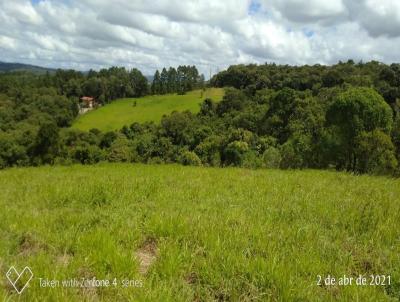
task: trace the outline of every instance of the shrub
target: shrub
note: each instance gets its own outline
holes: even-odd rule
[[[253,169],[260,168],[264,165],[263,164],[262,158],[260,158],[257,153],[258,152],[253,151],[249,151],[244,154],[242,163],[242,167]]]
[[[28,159],[26,151],[24,147],[19,145],[11,135],[3,133],[0,133],[0,169],[9,166],[17,165],[21,165],[28,162]]]
[[[337,96],[334,101],[330,106],[326,114],[328,126],[334,126],[336,139],[338,144],[338,151],[336,154],[336,160],[337,167],[344,167],[348,170],[356,171],[358,163],[355,149],[360,136],[364,132],[372,132],[378,129],[386,134],[390,134],[393,124],[393,113],[391,108],[385,101],[382,96],[377,93],[374,89],[368,88],[356,88],[352,87]]]
[[[249,147],[247,143],[242,141],[234,141],[230,143],[229,143],[227,147],[225,148],[224,153],[224,165],[231,165],[240,166],[242,163],[244,154],[249,150]]]
[[[136,160],[137,156],[137,155],[133,153],[133,148],[130,146],[129,141],[125,138],[117,138],[112,144],[109,151],[107,158],[110,162],[130,162]]]
[[[72,153],[72,158],[77,161],[83,164],[92,164],[97,163],[105,159],[105,152],[98,147],[94,145],[83,145],[75,148]],[[60,160],[59,163],[61,163]]]
[[[280,167],[284,169],[297,168],[301,168],[303,165],[303,160],[300,154],[296,151],[295,144],[292,140],[290,140],[286,142],[286,143],[282,145],[280,150],[282,158],[281,160]]]
[[[271,146],[272,147],[267,148],[263,154],[262,158],[264,166],[267,168],[279,168],[282,158],[280,151],[276,148]]]
[[[378,129],[371,132],[363,132],[356,138],[356,151],[355,149],[356,165],[355,170],[362,173],[383,174],[389,174],[395,172],[398,163],[395,156],[395,148],[389,136]]]
[[[196,153],[189,151],[183,151],[180,157],[179,158],[179,162],[184,165],[201,166],[202,164],[200,159],[197,155]]]
[[[203,164],[208,164],[212,166],[220,166],[221,161],[220,152],[222,138],[221,137],[212,135],[212,136],[207,137],[206,139],[196,146],[195,151],[195,152],[199,157],[201,160]]]

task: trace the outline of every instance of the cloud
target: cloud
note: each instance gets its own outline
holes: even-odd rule
[[[31,25],[37,25],[42,24],[43,20],[39,14],[37,13],[30,1],[16,0],[14,1],[4,1],[2,7],[3,13],[11,15],[14,18],[19,22]]]
[[[400,36],[400,2],[396,0],[364,0],[359,3],[348,0],[347,5],[351,11],[352,19],[366,29],[371,36],[376,37],[382,36],[395,37]]]
[[[387,0],[333,0],[329,1],[307,0],[235,0],[217,1],[205,0],[199,1],[157,0],[152,2],[141,0],[85,0],[43,1],[13,0],[15,1],[0,1],[0,60],[22,62],[47,66],[87,70],[91,68],[97,69],[114,65],[140,68],[145,74],[152,74],[156,68],[186,64],[196,64],[207,76],[210,69],[214,72],[231,64],[274,62],[284,64],[328,64],[350,58],[367,61],[373,59],[388,62],[399,61],[400,45],[400,2]]]
[[[332,21],[346,15],[346,8],[342,0],[332,0],[328,1],[312,0],[305,1],[303,0],[263,0],[263,8],[267,10],[269,9],[276,10],[281,15],[291,21],[300,23],[311,22],[315,22]]]
[[[171,20],[179,22],[214,23],[226,22],[239,19],[246,17],[250,3],[248,0],[235,0],[215,1],[211,0],[193,1],[169,0],[157,0],[150,3],[146,0],[127,1],[125,0],[115,0],[111,2],[107,0],[84,0],[80,3],[85,3],[92,7],[97,7],[101,15],[110,15],[110,9],[118,14],[122,11],[135,12],[139,12],[164,16]]]

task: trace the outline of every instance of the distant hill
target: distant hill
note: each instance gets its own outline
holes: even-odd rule
[[[0,72],[5,72],[24,71],[28,71],[36,73],[44,73],[48,72],[52,73],[56,71],[56,69],[47,68],[38,66],[25,64],[19,63],[13,63],[1,62],[0,60]]]

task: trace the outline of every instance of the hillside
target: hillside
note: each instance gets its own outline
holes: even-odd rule
[[[0,205],[3,209],[0,213],[0,258],[5,271],[4,263],[30,266],[35,276],[19,301],[112,301],[212,301],[396,301],[400,296],[400,230],[397,226],[400,219],[400,181],[381,177],[360,176],[324,171],[294,171],[200,168],[169,165],[145,165],[104,164],[93,166],[22,168],[0,171]],[[391,276],[391,284],[380,286],[333,286],[317,285],[318,275],[339,277],[345,275],[355,277],[360,275],[382,274]],[[118,282],[109,288],[39,288],[39,278],[62,280],[85,277]],[[15,295],[9,287],[0,286],[0,296]],[[123,287],[122,280],[137,280],[136,286]]]
[[[53,73],[57,70],[54,69],[37,66],[27,64],[17,63],[13,63],[1,62],[0,60],[0,72],[4,72],[25,71],[29,71],[31,72],[40,74],[48,72]]]
[[[105,131],[120,129],[125,125],[129,125],[135,122],[146,122],[150,121],[159,122],[162,116],[170,113],[173,111],[183,111],[188,110],[192,112],[198,112],[202,101],[206,98],[210,98],[216,101],[221,101],[223,94],[223,89],[217,88],[211,88],[204,92],[197,90],[189,92],[184,95],[171,94],[163,95],[151,95],[140,98],[120,99],[98,109],[85,114],[77,118],[72,127],[81,130],[88,130],[95,128]]]

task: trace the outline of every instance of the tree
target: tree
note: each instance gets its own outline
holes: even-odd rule
[[[155,71],[157,72],[155,72],[151,88],[152,93],[155,94],[160,94],[161,92],[161,83],[160,74],[158,70]]]
[[[137,155],[136,155],[131,151],[133,150],[131,146],[130,145],[130,141],[128,140],[124,137],[119,137],[111,144],[108,155],[107,159],[111,162],[129,162],[134,161],[137,159]]]
[[[183,151],[179,159],[179,162],[184,165],[201,166],[202,164],[200,159],[197,155],[196,153],[190,151],[184,150],[186,151]]]
[[[90,145],[85,143],[85,144],[78,146],[74,148],[72,154],[72,158],[82,164],[94,164],[99,162],[105,159],[105,152],[95,145]]]
[[[290,135],[289,120],[293,113],[298,102],[298,97],[296,91],[292,89],[288,88],[284,88],[275,94],[271,99],[269,104],[269,108],[267,112],[264,117],[263,122],[261,126],[261,130],[263,134],[267,134],[277,138],[279,143],[282,144],[286,142]]]
[[[393,142],[397,148],[400,153],[400,117],[399,113],[395,120],[392,133],[392,138]]]
[[[28,157],[27,156],[27,150],[23,146],[19,145],[15,139],[9,134],[0,131],[0,169],[3,168],[16,165],[19,165],[24,162],[27,162]]]
[[[52,163],[58,152],[59,148],[59,130],[57,126],[54,122],[47,122],[40,126],[37,136],[35,148],[35,155],[40,158],[42,163]]]
[[[146,95],[148,92],[148,81],[144,75],[137,69],[133,68],[130,72],[129,74],[130,84],[133,90],[133,97],[138,97]]]
[[[175,68],[171,67],[168,70],[167,89],[168,93],[172,93],[177,92],[177,73]]]
[[[249,147],[248,143],[241,141],[234,141],[230,143],[229,143],[225,149],[224,148],[223,158],[223,162],[225,166],[233,165],[238,166],[242,164],[245,154],[245,153],[249,151]]]
[[[262,155],[264,166],[267,168],[279,168],[282,158],[279,149],[276,148],[271,146],[272,147],[270,147],[264,151],[263,156]]]
[[[170,116],[164,116],[161,121],[161,125],[163,132],[167,136],[169,137],[174,144],[179,145],[190,144],[190,142],[194,140],[194,136],[193,129],[195,125],[193,124],[194,116],[191,112],[187,111],[183,112],[178,112],[174,111]]]
[[[82,94],[81,81],[77,79],[71,79],[66,83],[65,88],[65,93],[67,97],[78,97],[82,96]]]
[[[164,94],[168,93],[168,73],[166,69],[167,68],[163,68],[160,77],[160,84],[161,82],[160,94]]]
[[[219,136],[214,135],[210,135],[197,145],[195,149],[195,153],[198,155],[201,160],[203,164],[207,165],[216,166],[220,166],[221,161],[221,157],[220,152],[222,145],[222,138]]]
[[[355,165],[355,170],[361,173],[384,174],[389,174],[394,172],[398,164],[395,155],[395,148],[389,136],[380,130],[375,130],[371,132],[361,132],[357,137],[355,141],[355,152],[357,161]]]
[[[357,159],[357,155],[355,151],[356,139],[362,132],[371,132],[375,130],[380,130],[384,133],[389,134],[391,130],[393,122],[391,108],[375,90],[368,88],[351,88],[338,95],[333,103],[327,111],[327,125],[334,127],[341,154],[337,154],[337,157],[344,159],[344,164],[347,170],[356,170]]]
[[[344,80],[340,73],[336,70],[330,70],[324,74],[322,78],[322,80],[323,86],[328,87],[332,87],[342,85],[344,82]]]
[[[100,79],[93,77],[85,81],[83,85],[82,91],[86,96],[90,96],[95,98],[96,99],[97,99],[103,94],[102,83]]]
[[[209,97],[202,102],[200,109],[200,113],[199,114],[203,116],[213,116],[216,114],[216,110],[217,106]]]
[[[243,109],[245,105],[246,99],[246,97],[243,91],[236,89],[232,88],[228,88],[225,90],[225,94],[222,101],[218,103],[217,108],[216,110],[219,116],[221,116],[231,111],[239,111]]]

